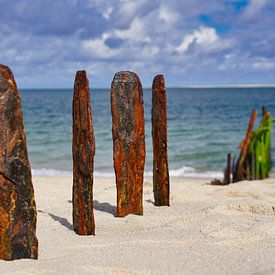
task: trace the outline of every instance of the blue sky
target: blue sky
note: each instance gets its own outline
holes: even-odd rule
[[[0,63],[9,65],[13,70],[19,87],[41,88],[58,87],[73,87],[75,72],[80,69],[87,69],[92,87],[110,87],[114,73],[121,70],[130,70],[138,73],[144,87],[150,87],[154,75],[161,73],[165,76],[167,86],[251,84],[275,84],[275,0],[269,0],[165,0],[34,0],[0,0]]]

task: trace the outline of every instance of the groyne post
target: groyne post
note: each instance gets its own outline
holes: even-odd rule
[[[90,103],[90,98],[89,81],[85,71],[78,71],[76,74],[74,86],[73,106],[73,138],[72,143],[73,165],[73,227],[75,232],[80,235],[95,235],[95,225],[93,207],[93,173],[95,149],[95,140],[92,119],[92,111]]]
[[[165,83],[163,75],[156,75],[153,81],[152,90],[152,108],[151,112],[152,128],[153,154],[153,188],[155,204],[157,206],[170,206],[169,198],[170,192],[169,173],[168,166],[167,141],[167,104]]]
[[[117,196],[117,217],[123,217],[129,214],[143,215],[143,206],[142,202],[143,196],[143,178],[145,159],[145,138],[144,119],[143,92],[141,83],[138,77],[134,72],[122,71],[115,74],[111,87],[111,102],[112,124],[113,150],[113,159],[116,178]]]
[[[13,74],[9,67],[0,64],[0,259],[11,260],[26,258],[34,259],[38,259],[38,241],[36,235],[37,213],[32,180],[31,169],[28,157],[26,138],[24,128],[23,115],[21,107],[21,98],[15,82]]]

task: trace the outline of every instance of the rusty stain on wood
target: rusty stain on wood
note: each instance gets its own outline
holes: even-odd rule
[[[167,147],[167,104],[165,83],[163,75],[158,75],[153,79],[152,92],[152,109],[151,113],[152,117],[152,129],[153,151],[153,187],[155,203],[156,206],[169,206],[169,197],[170,193],[169,178],[168,162]]]
[[[116,73],[112,82],[111,93],[112,130],[113,140],[113,158],[116,177],[117,195],[117,217],[123,217],[129,214],[143,215],[143,210],[142,200],[143,198],[143,178],[145,159],[145,139],[144,120],[143,97],[143,90],[138,76],[132,72],[124,71]]]
[[[85,71],[78,71],[75,78],[73,104],[73,139],[72,143],[73,163],[73,227],[75,232],[80,235],[95,235],[95,225],[93,209],[93,173],[95,149],[95,140],[92,119],[92,111],[90,101],[89,81]]]
[[[233,182],[241,181],[246,179],[246,170],[243,164],[245,163],[246,156],[247,154],[247,150],[249,145],[253,130],[256,119],[257,114],[256,110],[252,110],[251,116],[245,139],[244,140],[241,146],[241,150],[240,155],[238,159],[234,170],[233,177]]]
[[[224,173],[224,177],[223,184],[226,185],[230,184],[231,182],[232,162],[232,158],[231,153],[228,153],[227,158],[227,167],[225,169]]]
[[[37,214],[30,165],[28,157],[27,147],[21,105],[21,98],[11,71],[8,66],[0,65],[0,259],[11,260],[25,258],[38,259],[38,242],[36,236],[36,230]]]

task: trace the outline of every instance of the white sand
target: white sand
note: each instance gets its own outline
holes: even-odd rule
[[[275,180],[244,182],[223,187],[205,185],[206,180],[176,179],[171,179],[171,207],[155,207],[152,203],[153,199],[151,178],[146,180],[144,186],[144,216],[136,216],[130,215],[125,218],[115,218],[116,191],[113,179],[96,178],[94,184],[95,215],[96,223],[96,236],[78,236],[72,231],[71,202],[72,177],[33,177],[38,211],[38,223],[37,234],[39,241],[39,260],[19,260],[11,262],[0,261],[0,274],[135,274],[275,274]]]

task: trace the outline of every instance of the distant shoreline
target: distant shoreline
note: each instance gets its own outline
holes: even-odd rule
[[[255,89],[255,88],[259,89],[264,88],[275,88],[275,84],[249,84],[246,84],[242,85],[208,85],[200,85],[180,86],[167,86],[166,89],[235,89],[245,89],[250,88]],[[18,89],[23,91],[26,90],[71,90],[74,88],[72,87],[68,87],[64,88],[60,87],[61,88],[48,87],[50,88],[20,88]],[[93,86],[89,87],[93,90],[107,90],[111,88],[109,87],[91,87]],[[151,89],[151,87],[143,87],[144,91],[145,90]]]
[[[237,89],[244,88],[244,89],[249,88],[275,88],[275,84],[269,85],[258,85],[249,84],[245,85],[226,85],[222,86],[216,85],[218,86],[212,85],[209,86],[205,85],[194,85],[178,87],[167,87],[168,90],[170,88],[175,89],[228,89],[226,88],[235,89],[233,88]]]

